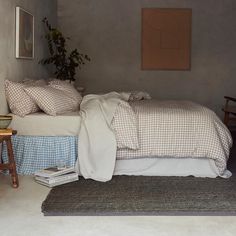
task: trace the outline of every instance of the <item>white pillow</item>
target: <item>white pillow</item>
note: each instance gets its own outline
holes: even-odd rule
[[[135,101],[144,100],[151,99],[151,98],[150,94],[144,91],[132,91],[129,98],[129,101]]]
[[[25,91],[35,102],[46,114],[54,116],[68,112],[75,111],[79,109],[79,103],[69,96],[69,93],[53,88],[49,86],[45,86],[43,87],[28,87],[24,89]]]
[[[49,86],[63,91],[67,92],[69,96],[80,104],[82,100],[82,96],[81,95],[76,89],[73,84],[69,83],[69,82],[56,79],[53,80],[49,82]]]
[[[25,93],[24,88],[25,88],[30,85],[32,86],[33,84],[32,82],[30,83],[25,84],[21,82],[14,82],[9,80],[5,80],[5,89],[6,99],[12,113],[17,115],[23,117],[28,114],[36,112],[40,110],[39,108],[32,98],[27,95],[27,93]]]

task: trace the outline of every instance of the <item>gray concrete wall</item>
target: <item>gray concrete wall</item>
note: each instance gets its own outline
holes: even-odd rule
[[[0,114],[5,114],[9,111],[7,105],[5,98],[4,85],[4,80],[7,78],[16,81],[22,80],[24,77],[37,78],[48,77],[48,70],[44,67],[38,64],[39,59],[47,55],[47,46],[45,41],[43,40],[44,30],[41,20],[46,16],[50,19],[50,21],[56,24],[57,14],[57,4],[56,0],[0,0]],[[18,59],[15,58],[15,6],[19,6],[32,13],[35,17],[35,56],[34,60],[30,60]]]
[[[236,0],[75,0],[71,1],[65,0],[58,0],[58,24],[61,30],[68,36],[72,38],[70,43],[71,47],[77,47],[91,56],[92,62],[87,65],[79,72],[78,79],[79,84],[86,87],[88,92],[101,92],[115,90],[129,90],[134,89],[149,91],[153,97],[160,99],[186,99],[195,101],[208,106],[213,109],[219,114],[221,114],[220,108],[223,101],[223,95],[229,95],[236,96]],[[192,20],[192,66],[191,71],[141,71],[141,37],[141,7],[151,7],[192,8],[193,17]]]

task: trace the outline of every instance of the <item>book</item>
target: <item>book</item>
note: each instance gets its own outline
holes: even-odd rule
[[[6,128],[8,129],[0,129],[0,135],[12,135],[13,130],[10,128]]]
[[[51,187],[49,188],[64,184],[76,181],[78,180],[78,175],[70,179],[66,179],[58,182],[51,183],[47,183],[39,180],[35,178],[35,181],[38,183],[47,187]]]
[[[48,178],[50,177],[54,177],[62,175],[67,173],[74,172],[75,172],[75,171],[74,167],[61,168],[55,167],[52,167],[48,168],[35,172],[35,176],[48,177]]]
[[[50,177],[50,178],[47,177],[35,176],[35,180],[45,182],[43,183],[50,184],[57,183],[61,182],[65,180],[68,180],[73,179],[77,177],[78,179],[78,174],[74,172],[72,172],[62,175],[54,177]]]

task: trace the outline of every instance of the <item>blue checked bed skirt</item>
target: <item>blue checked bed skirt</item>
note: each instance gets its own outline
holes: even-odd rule
[[[18,174],[25,175],[30,175],[41,169],[42,169],[58,165],[63,163],[67,166],[74,166],[77,159],[78,153],[78,138],[71,136],[61,137],[57,137],[27,136],[13,136],[12,141],[17,170]],[[7,158],[7,150],[5,145],[3,145],[3,151],[2,155],[3,157],[3,161],[6,162]]]

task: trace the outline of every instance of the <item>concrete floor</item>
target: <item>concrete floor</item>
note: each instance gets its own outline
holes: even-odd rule
[[[137,236],[142,235],[149,236],[153,235],[164,236],[168,235],[181,236],[206,236],[230,236],[236,235],[236,217],[185,217],[181,216],[177,217],[173,216],[167,217],[162,216],[140,217],[142,216],[132,217],[101,217],[44,217],[41,213],[40,207],[42,202],[48,194],[49,189],[34,182],[31,176],[20,176],[20,187],[14,190],[10,185],[10,180],[9,176],[4,176],[0,174],[0,235],[3,236],[39,236],[37,235],[56,236],[81,236],[79,235],[88,236]]]

